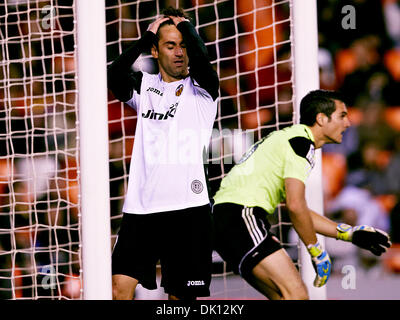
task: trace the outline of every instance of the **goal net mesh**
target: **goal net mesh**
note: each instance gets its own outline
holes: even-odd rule
[[[75,46],[76,31],[74,17],[73,1],[31,1],[7,0],[0,3],[0,279],[0,298],[8,299],[59,298],[80,298],[80,255],[79,180],[77,130],[77,104]]]
[[[82,285],[79,148],[77,71],[76,19],[76,0],[5,0],[0,5],[0,299],[83,299]],[[220,78],[220,99],[209,152],[208,171],[212,196],[216,191],[222,178],[253,143],[272,131],[293,124],[294,119],[291,4],[291,0],[180,0],[151,1],[105,0],[106,8],[107,59],[108,65],[134,41],[140,38],[152,21],[169,5],[184,8],[206,45],[211,61]],[[134,110],[114,98],[110,91],[108,96],[111,222],[112,244],[115,240],[122,215],[122,205],[126,191],[137,116]],[[246,298],[247,286],[243,283],[233,288],[229,284],[234,275],[214,252],[214,272],[210,298]],[[289,234],[290,225],[285,208],[282,204],[270,218],[273,230],[296,261],[297,241],[291,241]],[[148,72],[157,72],[157,66],[149,55],[143,54],[133,67]]]

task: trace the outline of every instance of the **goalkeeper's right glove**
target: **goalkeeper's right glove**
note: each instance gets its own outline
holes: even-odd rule
[[[387,250],[391,245],[390,239],[388,234],[383,231],[366,225],[362,225],[353,227],[349,225],[341,223],[337,227],[337,239],[346,241],[350,241],[354,244],[364,249],[369,250],[375,255],[379,256]]]
[[[327,252],[321,246],[318,241],[316,244],[307,246],[308,252],[311,254],[313,266],[316,272],[316,277],[314,281],[314,287],[320,287],[326,284],[331,272],[331,261]]]

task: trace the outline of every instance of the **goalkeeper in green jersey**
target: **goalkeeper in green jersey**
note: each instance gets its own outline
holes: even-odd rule
[[[341,240],[348,241],[377,255],[381,255],[391,245],[388,235],[382,231],[370,226],[358,226],[354,227],[344,224],[338,224],[308,208],[305,197],[305,182],[314,164],[315,149],[320,148],[327,143],[341,143],[344,131],[350,126],[345,103],[339,93],[325,90],[316,90],[307,94],[302,100],[300,106],[300,124],[276,131],[254,144],[250,149],[222,180],[220,188],[215,195],[213,213],[216,237],[216,250],[227,263],[251,285],[270,299],[308,299],[307,290],[294,264],[275,236],[271,234],[266,214],[272,214],[279,203],[286,201],[290,219],[297,233],[308,249],[316,274],[314,286],[319,287],[327,283],[331,270],[331,262],[328,254],[317,240],[316,233]]]

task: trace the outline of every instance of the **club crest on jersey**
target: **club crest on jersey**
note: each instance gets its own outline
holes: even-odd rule
[[[176,89],[175,94],[176,96],[180,96],[182,94],[183,88],[184,87],[183,84],[180,84]]]
[[[191,188],[194,193],[199,194],[203,191],[203,184],[198,180],[193,180],[191,184]]]

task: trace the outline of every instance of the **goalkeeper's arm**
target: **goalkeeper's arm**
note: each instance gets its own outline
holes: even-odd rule
[[[331,262],[328,254],[321,244],[317,242],[315,233],[345,241],[350,241],[354,244],[364,249],[369,250],[376,255],[381,255],[391,244],[389,237],[384,231],[368,226],[358,226],[354,227],[344,224],[339,224],[323,216],[316,213],[308,208],[305,198],[305,185],[299,180],[291,178],[285,178],[286,199],[286,203],[289,210],[290,217],[294,227],[299,236],[306,246],[311,256],[316,273],[314,285],[319,287],[325,284],[330,276],[331,268]]]
[[[391,245],[389,235],[383,231],[370,226],[363,225],[354,227],[346,224],[340,223],[338,224],[327,218],[312,211],[311,212],[311,216],[316,232],[323,235],[340,240],[351,242],[359,247],[370,251],[375,255],[379,256],[387,250]]]
[[[331,261],[327,252],[317,240],[316,231],[311,215],[312,211],[308,208],[305,197],[305,186],[303,182],[294,178],[285,178],[286,204],[289,211],[290,218],[294,228],[303,242],[306,246],[310,255],[316,274],[314,282],[314,286],[319,287],[323,286],[328,281],[331,271]]]

